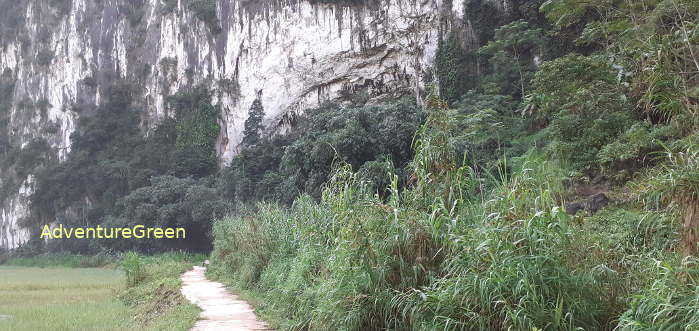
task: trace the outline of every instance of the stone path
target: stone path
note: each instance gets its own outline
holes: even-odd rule
[[[251,306],[234,295],[230,294],[221,283],[209,281],[205,275],[206,267],[194,266],[193,270],[184,273],[181,277],[183,283],[181,291],[184,296],[191,302],[199,306],[202,310],[200,318],[191,330],[194,331],[224,331],[271,330],[264,322],[257,319]]]

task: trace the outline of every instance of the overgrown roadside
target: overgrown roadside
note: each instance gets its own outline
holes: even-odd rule
[[[118,295],[120,299],[134,309],[134,322],[141,330],[189,330],[194,324],[198,317],[200,311],[197,306],[188,302],[180,292],[180,275],[190,269],[192,265],[202,263],[204,256],[180,253],[170,253],[154,256],[140,256],[129,252],[124,259],[122,265],[127,275],[127,288]]]

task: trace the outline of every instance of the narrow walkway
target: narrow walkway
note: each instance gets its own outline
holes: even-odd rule
[[[262,330],[269,330],[269,328],[265,323],[258,320],[255,315],[251,306],[237,297],[229,293],[221,283],[209,281],[205,275],[206,267],[194,266],[194,269],[185,273],[181,276],[182,282],[182,287],[181,292],[189,301],[199,306],[202,310],[199,320],[192,329],[192,331],[216,331],[220,330],[233,331]]]

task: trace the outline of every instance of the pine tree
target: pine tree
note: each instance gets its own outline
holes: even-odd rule
[[[258,143],[260,139],[260,131],[264,128],[262,123],[264,116],[264,109],[261,102],[259,96],[252,104],[249,111],[249,116],[244,125],[244,134],[242,142],[243,146],[249,146],[254,145]]]

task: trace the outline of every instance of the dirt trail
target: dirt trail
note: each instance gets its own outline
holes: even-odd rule
[[[194,269],[185,273],[181,276],[182,282],[182,294],[191,302],[199,306],[202,310],[200,318],[192,329],[192,331],[217,331],[270,330],[268,326],[263,322],[258,320],[255,315],[251,306],[234,295],[230,294],[221,283],[209,281],[205,275],[206,267],[194,266]]]

